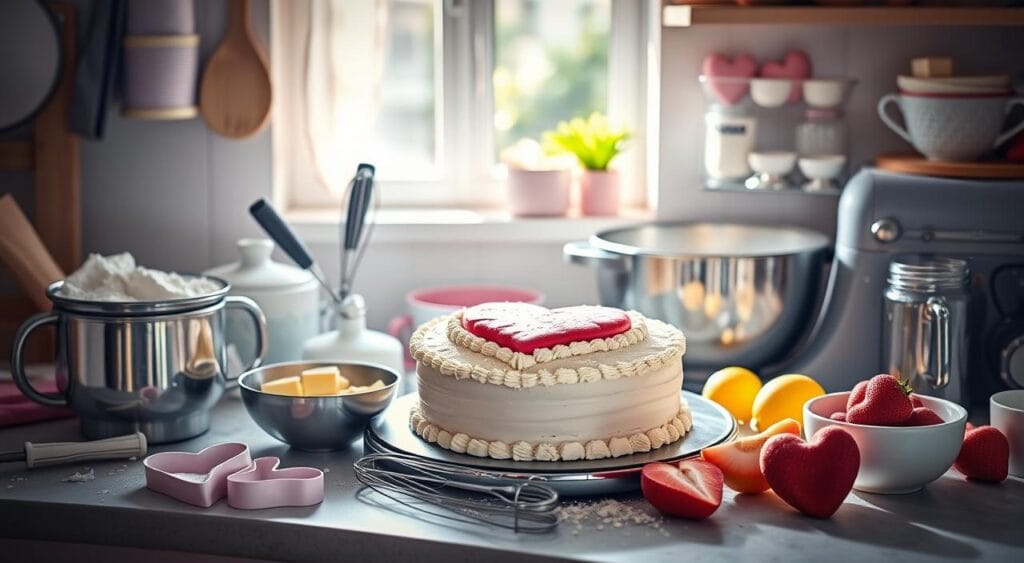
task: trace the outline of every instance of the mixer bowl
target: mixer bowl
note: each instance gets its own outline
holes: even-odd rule
[[[597,233],[587,242],[568,243],[563,252],[570,262],[595,266],[600,297],[602,305],[634,310],[681,328],[687,339],[686,364],[709,367],[737,364],[757,369],[780,359],[793,348],[809,324],[818,296],[829,240],[819,232],[793,227],[768,227],[718,223],[653,223]]]

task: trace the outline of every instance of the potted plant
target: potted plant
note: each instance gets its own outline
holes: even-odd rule
[[[508,171],[508,175],[506,184],[509,209],[514,216],[564,216],[570,207],[571,169],[571,162],[566,162],[564,158],[553,157],[546,155],[537,141],[530,139],[523,139],[502,151],[501,158]]]
[[[583,169],[580,185],[581,210],[584,215],[617,215],[619,208],[619,175],[617,171],[609,169],[610,163],[623,149],[629,134],[626,130],[613,129],[604,115],[595,112],[586,119],[576,118],[568,122],[560,122],[555,129],[544,134],[545,148],[549,150],[559,150],[573,154]]]

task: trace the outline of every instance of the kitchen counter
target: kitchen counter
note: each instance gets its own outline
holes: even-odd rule
[[[231,393],[217,407],[211,432],[183,443],[151,448],[151,452],[170,450],[196,450],[221,441],[245,441],[255,456],[281,456],[283,466],[308,465],[325,469],[326,500],[319,506],[248,511],[231,509],[222,501],[208,509],[195,508],[146,489],[141,461],[110,461],[90,463],[96,479],[83,483],[61,482],[84,466],[62,466],[28,471],[19,463],[0,464],[0,537],[124,546],[260,559],[315,560],[333,559],[482,561],[567,559],[696,562],[706,561],[827,560],[921,561],[946,559],[1019,560],[1024,554],[1024,538],[1020,526],[1024,510],[1024,481],[1012,478],[999,485],[969,483],[952,471],[916,495],[890,496],[853,492],[830,521],[803,517],[771,493],[739,497],[727,489],[723,505],[708,521],[696,522],[660,518],[638,493],[615,497],[632,511],[655,517],[654,522],[637,523],[632,519],[604,522],[597,515],[564,523],[553,533],[530,535],[452,522],[409,509],[372,491],[362,490],[350,467],[361,452],[361,443],[342,453],[295,453],[262,432],[248,417],[236,393]],[[80,440],[74,419],[0,430],[0,450],[16,449],[25,441]]]

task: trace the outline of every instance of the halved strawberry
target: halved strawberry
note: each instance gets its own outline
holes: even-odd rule
[[[846,416],[846,412],[841,411],[837,411],[833,413],[828,417],[832,420],[845,422],[847,421]]]
[[[725,483],[732,489],[741,493],[759,493],[767,490],[769,486],[761,471],[759,462],[761,447],[771,436],[787,433],[800,435],[801,425],[793,419],[786,419],[768,427],[759,434],[704,449],[701,455],[703,459],[716,465],[723,472]]]
[[[704,519],[711,515],[721,504],[723,489],[723,476],[721,470],[711,463],[698,459],[690,459],[675,464],[661,463],[650,463],[643,467],[641,477],[641,488],[644,496],[656,509],[667,515],[693,519]]]

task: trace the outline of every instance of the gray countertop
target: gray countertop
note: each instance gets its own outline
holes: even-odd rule
[[[517,535],[508,531],[455,523],[410,510],[371,491],[362,491],[350,467],[363,450],[359,443],[345,453],[298,453],[268,437],[250,420],[236,394],[228,394],[216,409],[211,432],[187,442],[150,449],[195,451],[222,441],[248,442],[254,456],[281,456],[283,466],[308,465],[325,469],[326,500],[317,507],[247,511],[231,509],[222,501],[208,509],[195,508],[146,489],[141,461],[114,461],[90,463],[96,479],[85,483],[61,482],[84,466],[66,466],[26,471],[21,463],[0,464],[0,537],[90,543],[267,559],[306,560],[344,559],[477,561],[562,559],[672,561],[868,560],[903,561],[966,559],[1006,561],[1024,558],[1024,481],[1013,478],[999,485],[970,484],[952,471],[916,495],[890,496],[853,492],[831,520],[816,520],[798,514],[770,492],[757,496],[726,494],[722,507],[703,523],[661,518],[637,493],[615,497],[631,510],[655,517],[655,523],[606,523],[597,515],[562,524],[555,532],[541,535]],[[25,441],[79,440],[76,421],[65,420],[0,430],[0,450],[16,449]]]

